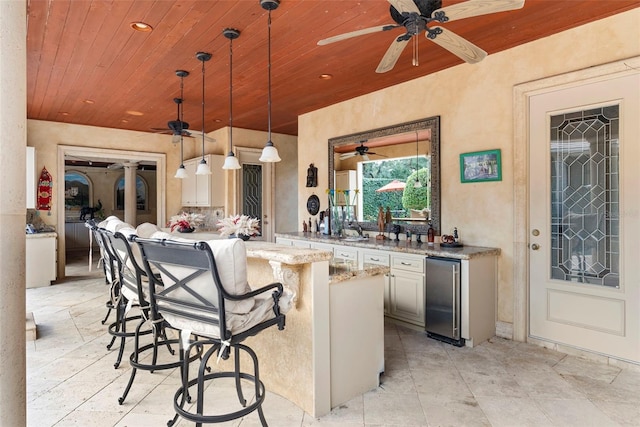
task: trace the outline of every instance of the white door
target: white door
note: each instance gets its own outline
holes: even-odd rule
[[[274,233],[273,227],[275,223],[273,219],[273,207],[272,203],[273,183],[273,165],[270,163],[265,163],[258,161],[262,150],[256,149],[236,147],[237,155],[241,168],[238,172],[237,179],[237,199],[238,201],[237,212],[243,214],[260,219],[261,233],[255,240],[274,241],[273,233]]]
[[[532,96],[530,100],[530,173],[529,298],[530,336],[630,361],[640,362],[640,74],[629,75]]]

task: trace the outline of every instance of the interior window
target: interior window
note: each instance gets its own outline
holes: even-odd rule
[[[423,211],[430,208],[430,158],[424,155],[410,157],[367,161],[363,161],[358,169],[360,176],[358,181],[362,183],[363,221],[376,221],[379,207],[389,207],[393,218],[406,218],[420,216],[424,216]]]
[[[136,207],[138,211],[145,211],[147,208],[147,184],[143,177],[137,176],[136,179]],[[124,185],[125,181],[123,175],[116,183],[115,195],[116,201],[116,210],[124,210]]]

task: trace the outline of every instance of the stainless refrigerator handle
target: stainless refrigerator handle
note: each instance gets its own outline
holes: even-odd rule
[[[453,337],[458,337],[457,333],[458,329],[458,308],[459,304],[458,303],[459,299],[458,286],[457,287],[458,279],[457,277],[458,273],[458,264],[454,264],[452,267],[452,286],[453,300],[452,298],[453,306],[452,313],[453,319],[452,323],[453,327],[452,334]]]

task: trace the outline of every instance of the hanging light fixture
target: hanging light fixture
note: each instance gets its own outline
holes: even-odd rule
[[[277,162],[281,161],[278,152],[271,139],[271,11],[277,9],[279,5],[279,0],[260,0],[261,7],[268,11],[268,141],[263,149],[262,154],[259,160],[263,162]]]
[[[197,167],[196,175],[207,175],[212,173],[205,159],[205,62],[211,59],[212,55],[209,53],[201,52],[196,53],[196,58],[202,62],[202,158],[200,162]]]
[[[232,77],[233,73],[232,60],[233,55],[232,48],[233,40],[239,37],[240,33],[239,30],[228,28],[223,31],[223,35],[229,39],[229,70],[230,68],[229,76],[230,80],[229,87],[229,131],[230,151],[226,157],[222,169],[240,169],[241,167],[233,151],[233,111],[232,109],[233,105],[232,101],[233,87],[232,85],[233,81]]]
[[[184,77],[188,76],[189,72],[182,70],[176,70],[176,74],[180,79],[180,98],[174,100],[178,104],[178,108],[179,112],[178,116],[181,123],[184,123],[184,113],[182,105],[183,99],[183,85]],[[186,170],[183,163],[183,134],[182,129],[179,136],[180,150],[180,165],[176,172],[174,177],[179,179],[183,179],[188,177]],[[175,141],[176,136],[174,133],[173,140]]]

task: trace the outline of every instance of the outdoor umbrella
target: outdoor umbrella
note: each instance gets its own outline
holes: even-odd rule
[[[403,182],[396,179],[383,186],[376,190],[374,191],[379,192],[389,192],[400,191],[404,190],[406,184]]]

